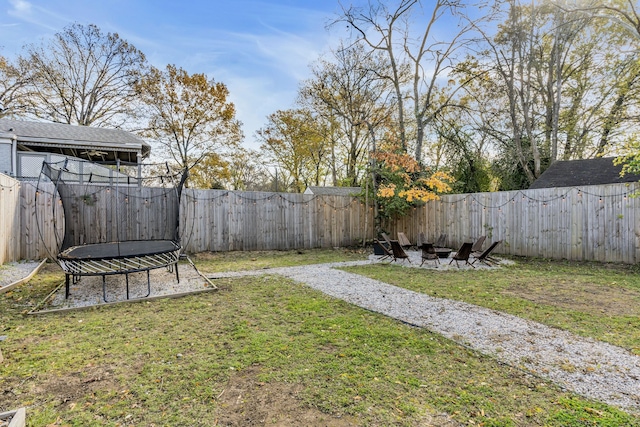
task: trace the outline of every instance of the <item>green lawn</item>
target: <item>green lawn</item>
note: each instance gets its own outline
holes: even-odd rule
[[[449,417],[465,425],[506,426],[546,425],[551,426],[640,426],[638,417],[561,390],[550,383],[469,350],[439,336],[352,306],[275,275],[216,281],[220,291],[180,298],[116,305],[82,311],[34,316],[23,314],[64,279],[61,273],[50,265],[31,282],[0,297],[0,334],[10,337],[1,344],[6,361],[0,365],[0,412],[26,405],[28,425],[41,426],[312,425],[400,425],[413,426],[441,424]],[[435,295],[495,304],[498,309],[533,316],[548,324],[579,325],[585,335],[597,335],[637,347],[637,338],[622,337],[615,317],[599,329],[580,318],[593,315],[569,305],[536,302],[545,293],[534,288],[564,281],[574,290],[589,282],[591,290],[619,290],[632,299],[639,290],[634,271],[620,267],[518,260],[515,266],[497,271],[439,272],[376,265],[348,269]],[[253,268],[363,258],[365,254],[341,251],[309,251],[280,253],[203,254],[193,258],[202,271]],[[527,314],[528,306],[540,306],[538,314]]]

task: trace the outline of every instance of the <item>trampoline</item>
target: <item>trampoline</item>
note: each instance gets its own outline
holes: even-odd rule
[[[130,299],[129,290],[129,274],[147,272],[147,293],[143,298],[151,295],[150,270],[166,267],[169,271],[175,270],[176,279],[179,283],[178,263],[182,249],[179,234],[179,206],[182,189],[187,176],[186,171],[172,173],[169,166],[165,164],[166,173],[158,175],[158,167],[152,169],[157,173],[143,177],[140,164],[133,167],[133,176],[128,174],[119,163],[113,169],[76,159],[66,159],[61,162],[53,163],[43,162],[42,172],[54,185],[54,193],[58,192],[64,213],[64,238],[56,234],[57,247],[54,258],[65,274],[65,298],[69,299],[71,283],[78,283],[83,276],[102,276],[102,299],[107,302],[107,276],[124,274],[126,285],[126,300]],[[52,203],[54,219],[57,203]],[[157,186],[144,186],[146,182]]]

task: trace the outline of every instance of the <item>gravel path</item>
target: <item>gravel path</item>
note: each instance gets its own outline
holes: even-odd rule
[[[640,358],[621,348],[587,338],[580,337],[564,331],[500,312],[461,302],[432,297],[334,268],[375,262],[373,260],[213,274],[207,275],[211,279],[226,277],[254,276],[266,274],[278,274],[321,291],[326,294],[364,308],[437,333],[510,365],[519,367],[548,379],[565,388],[586,397],[602,401],[634,413],[640,412]],[[181,268],[181,284],[175,283],[175,275],[160,269],[152,271],[152,296],[201,290],[208,288],[204,280],[188,268]],[[70,300],[64,300],[63,289],[55,295],[50,308],[94,305],[102,301],[101,278],[82,278],[81,284],[73,285]],[[3,266],[0,282],[19,280],[11,274],[22,275],[32,265],[13,264],[14,273],[9,274]],[[139,292],[146,293],[146,276],[140,275],[139,285],[132,279],[132,293],[134,297]],[[413,254],[413,268],[419,265],[419,255]],[[121,289],[117,292],[110,290],[110,295],[123,294]],[[445,265],[438,269],[456,268]]]
[[[640,358],[621,348],[500,312],[461,302],[432,297],[333,268],[341,266],[362,264],[362,262],[350,262],[264,270],[248,274],[279,274],[323,292],[328,295],[442,335],[482,353],[490,355],[507,364],[525,369],[580,395],[607,403],[634,413],[640,412]],[[244,273],[226,273],[209,277],[230,277],[244,275]]]

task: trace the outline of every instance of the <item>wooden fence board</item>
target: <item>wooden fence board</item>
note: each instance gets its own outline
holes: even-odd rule
[[[20,249],[21,235],[15,231],[20,229],[20,198],[21,186],[20,182],[6,175],[0,175],[0,232],[3,236],[0,242],[0,262],[13,261],[18,257]]]

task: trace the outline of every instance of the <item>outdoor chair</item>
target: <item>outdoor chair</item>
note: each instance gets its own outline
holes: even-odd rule
[[[403,232],[399,232],[397,233],[398,237],[398,241],[401,246],[405,249],[408,249],[412,247],[413,246],[410,241],[407,237]]]
[[[382,232],[381,235],[388,246],[390,249],[391,247],[391,239],[387,233]]]
[[[483,252],[482,247],[486,238],[484,235],[479,237],[473,245],[471,251],[473,256],[475,257],[479,255]]]
[[[388,258],[392,258],[393,256],[390,245],[385,245],[387,244],[376,239],[375,241],[374,239],[374,255],[380,256],[379,261],[381,261]]]
[[[435,250],[433,243],[422,243],[421,248],[421,253],[422,261],[420,265],[421,267],[425,261],[434,261],[435,266],[437,269],[439,262],[439,257]]]
[[[434,245],[434,247],[439,248],[447,247],[446,246],[446,244],[447,234],[441,234],[438,239]]]
[[[410,264],[411,262],[410,258],[409,257],[400,244],[397,240],[391,240],[392,258],[393,258],[392,262],[397,260],[400,259],[406,259]]]
[[[479,255],[475,258],[471,264],[473,267],[473,265],[476,261],[480,261],[480,263],[484,263],[488,266],[492,266],[498,261],[490,257],[490,255],[495,248],[502,241],[496,241],[491,244],[489,248],[484,251]]]
[[[451,264],[454,260],[456,263],[456,265],[459,269],[459,262],[462,261],[474,268],[476,268],[469,262],[469,258],[471,253],[471,249],[473,245],[471,242],[465,242],[456,253],[452,258],[449,264]]]

